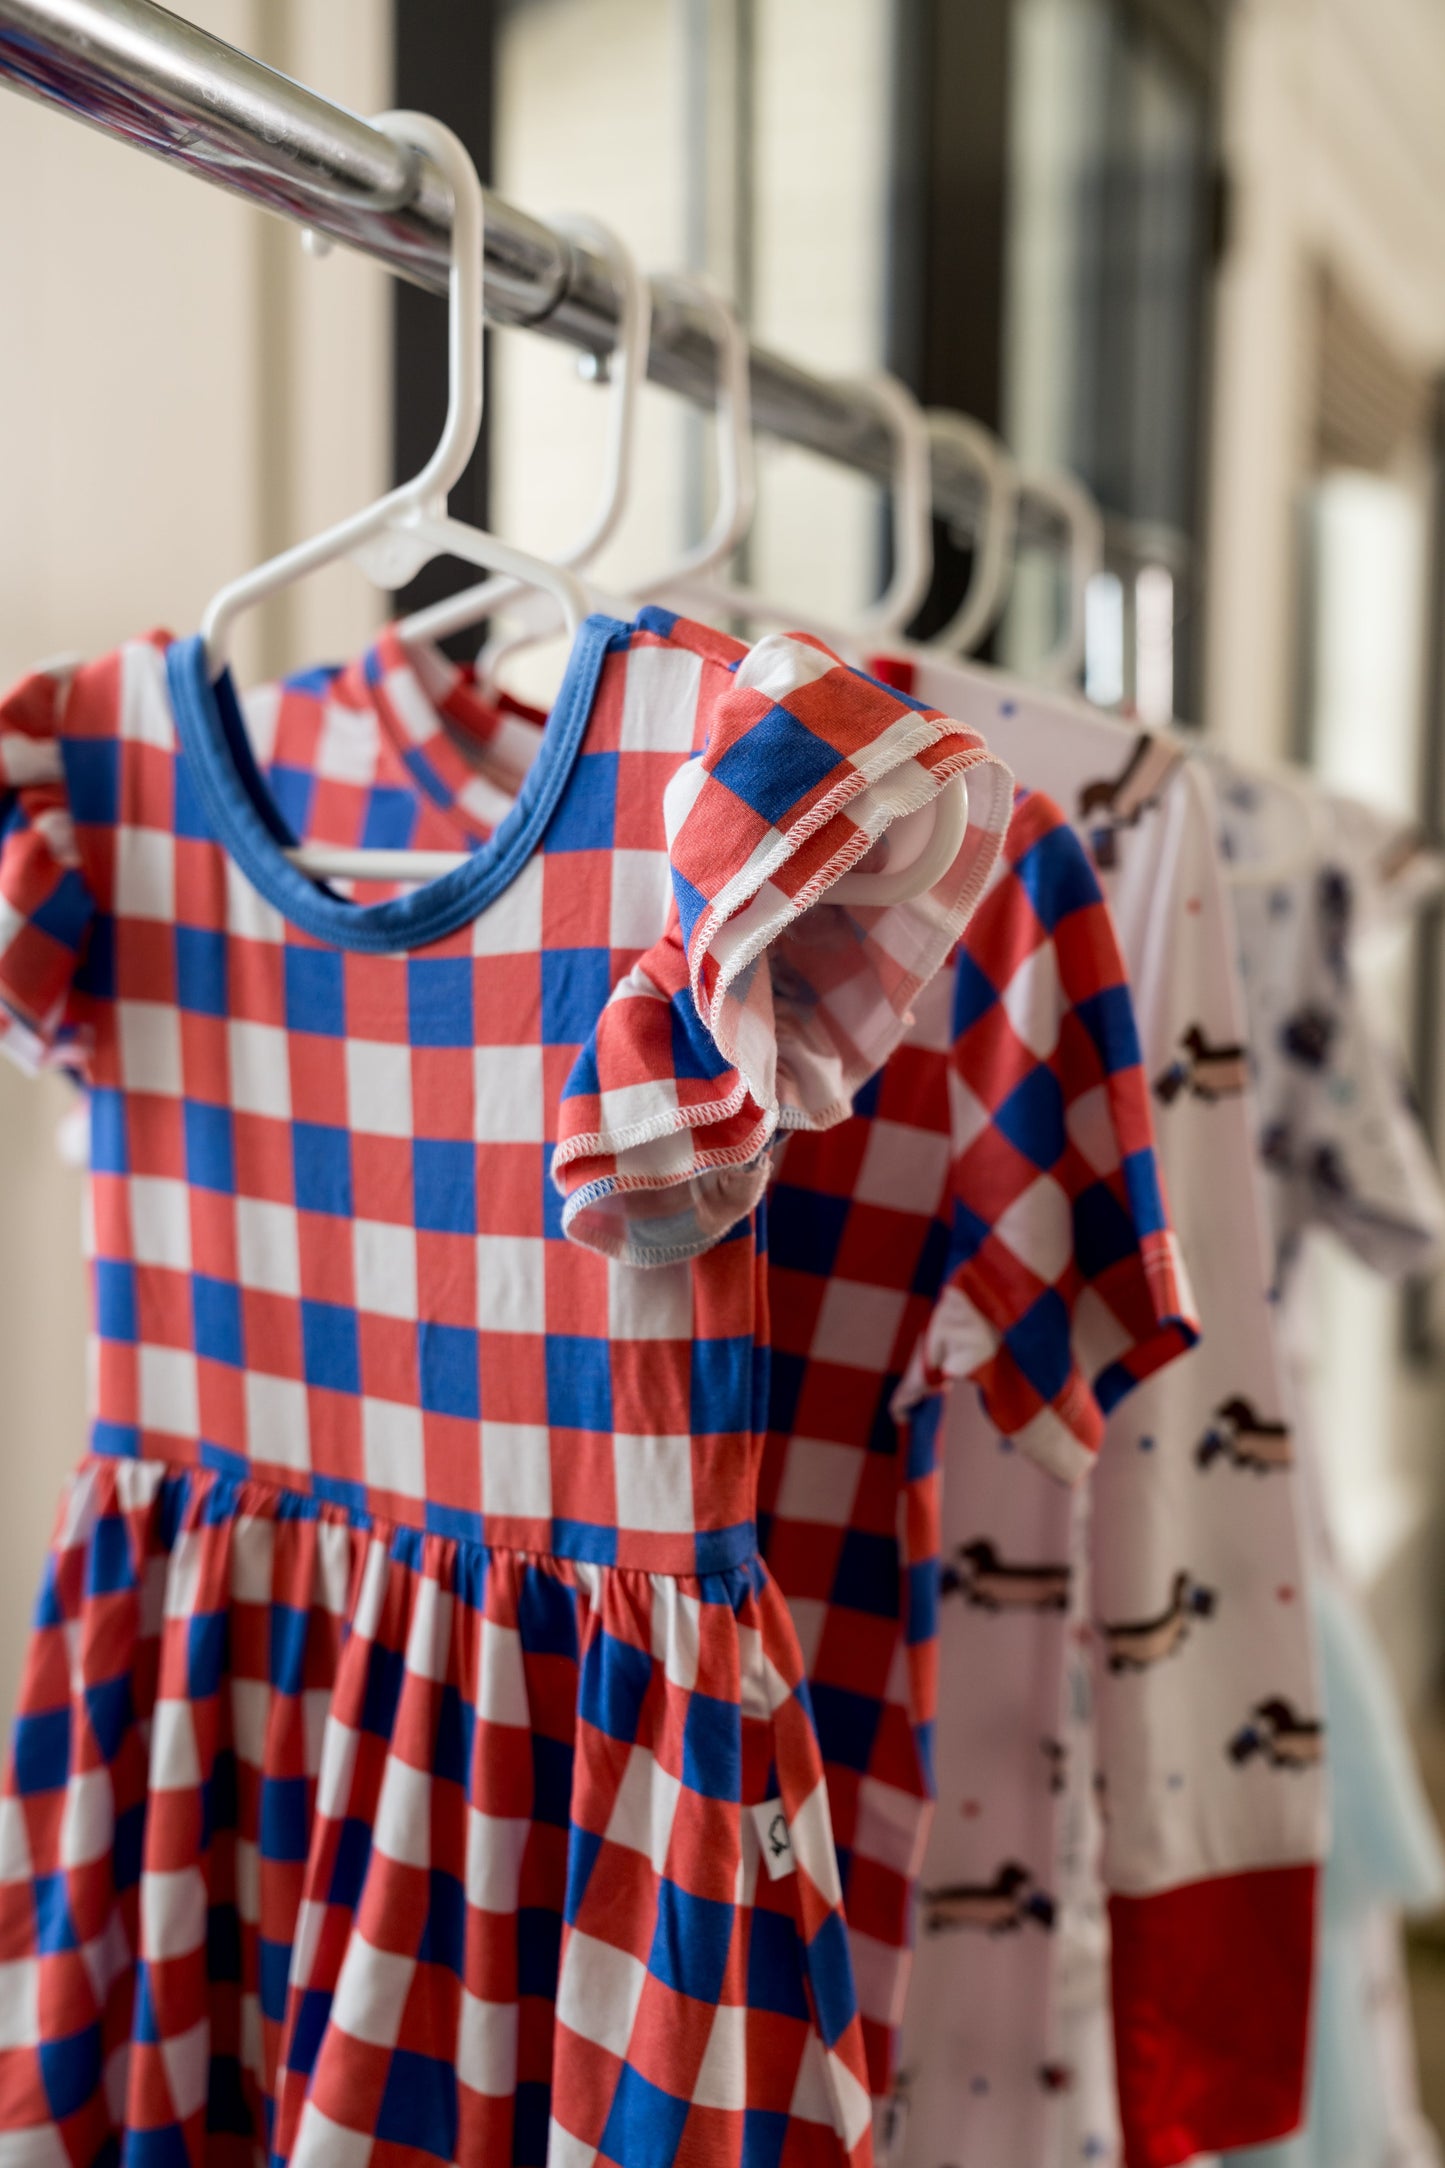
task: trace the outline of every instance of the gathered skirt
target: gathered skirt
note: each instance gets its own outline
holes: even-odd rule
[[[0,2164],[291,2162],[309,2168],[434,2159],[523,2168],[699,2163],[711,2168],[798,2168],[868,2160],[870,2111],[821,1765],[791,1620],[760,1563],[686,1580],[427,1536],[214,1471],[92,1458],[69,1485],[41,1591],[0,1812]]]

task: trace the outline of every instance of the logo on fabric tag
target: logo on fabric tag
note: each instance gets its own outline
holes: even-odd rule
[[[767,1871],[771,1879],[779,1879],[794,1870],[795,1861],[787,1819],[780,1798],[753,1805],[751,1812]]]

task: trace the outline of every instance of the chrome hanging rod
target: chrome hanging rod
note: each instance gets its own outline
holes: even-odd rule
[[[0,82],[380,261],[400,276],[437,291],[446,290],[450,194],[437,169],[366,122],[148,0],[0,0]],[[614,345],[619,303],[603,260],[490,192],[486,212],[485,308],[489,321],[529,327],[601,357]],[[756,345],[751,351],[752,411],[757,428],[886,482],[892,470],[892,444],[876,408],[863,396],[840,388]],[[648,371],[650,379],[707,407],[714,402],[715,354],[707,318],[660,280],[656,285]],[[949,446],[933,451],[933,493],[938,516],[972,532],[982,506],[975,476]],[[1024,530],[1039,541],[1052,537],[1053,523],[1040,506]]]

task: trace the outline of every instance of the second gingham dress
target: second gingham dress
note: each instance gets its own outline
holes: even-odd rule
[[[155,640],[25,681],[0,707],[0,992],[11,1052],[74,1071],[90,1097],[94,1426],[45,1571],[0,1812],[0,2152],[7,2163],[376,2162],[865,2163],[870,2109],[821,1765],[792,1625],[758,1558],[754,1507],[768,1368],[759,1157],[778,1128],[825,1122],[903,1029],[911,994],[944,957],[985,880],[1007,816],[1008,778],[970,733],[900,705],[805,641],[736,644],[649,612],[634,627],[590,619],[517,800],[459,870],[413,895],[344,900],[288,866],[282,814],[257,775],[228,685],[209,686],[200,643]],[[954,874],[911,910],[807,912],[896,815],[968,767],[976,818]],[[400,709],[425,707],[425,690],[394,643],[368,662]]]

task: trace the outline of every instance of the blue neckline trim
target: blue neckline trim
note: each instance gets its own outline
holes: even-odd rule
[[[167,679],[181,748],[209,825],[254,887],[292,923],[319,940],[347,950],[381,953],[417,948],[442,938],[478,917],[520,873],[555,813],[587,731],[605,656],[631,638],[634,627],[597,613],[580,626],[541,745],[515,802],[489,840],[475,848],[466,863],[408,895],[359,906],[317,884],[284,857],[283,848],[294,843],[252,754],[229,670],[213,685],[201,636],[173,643],[166,655]]]

